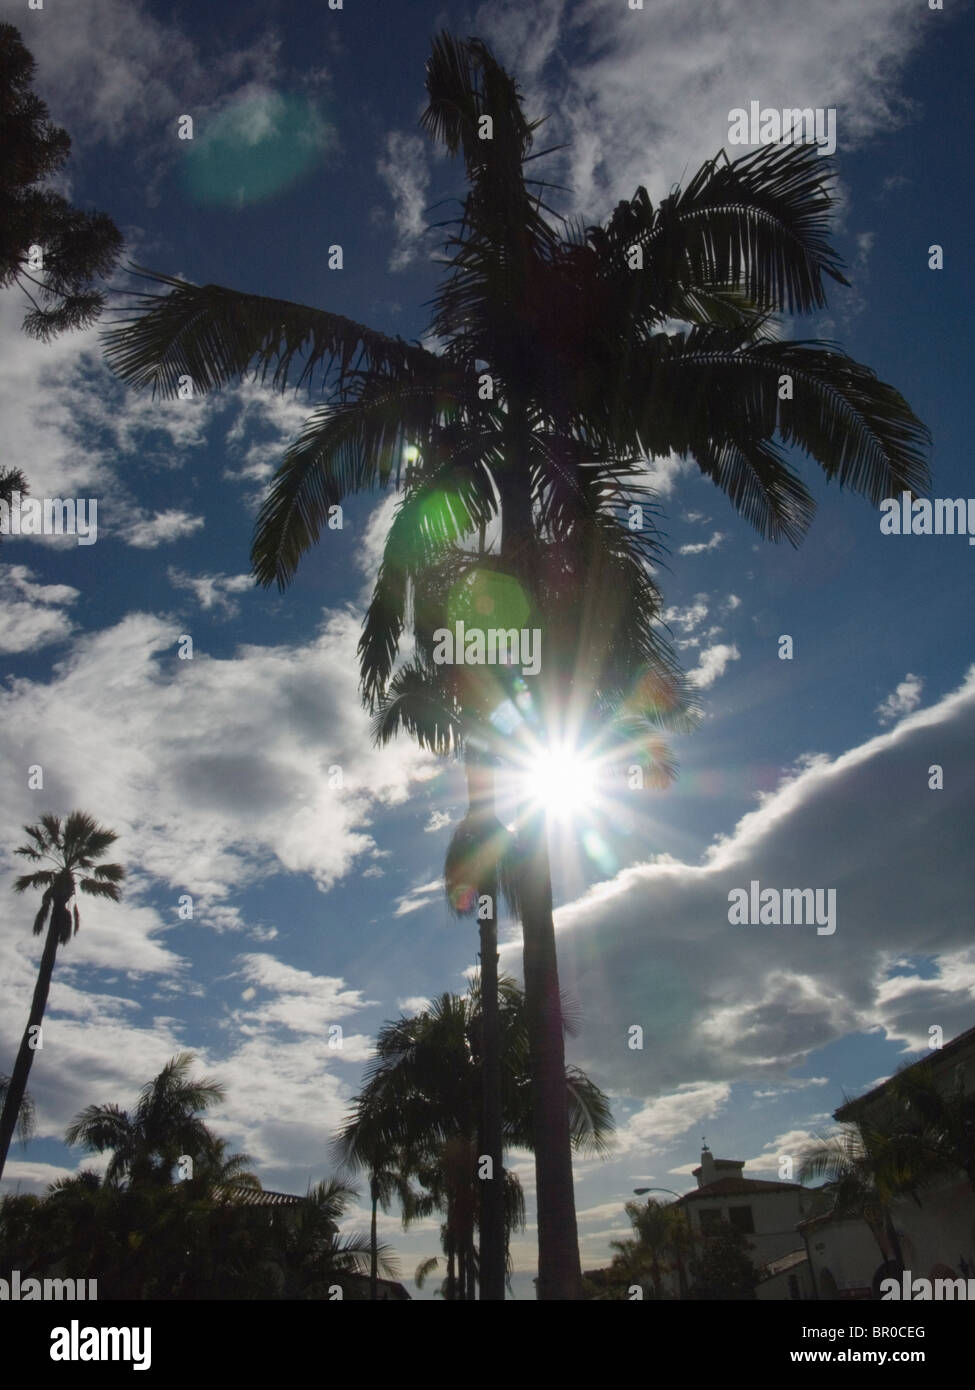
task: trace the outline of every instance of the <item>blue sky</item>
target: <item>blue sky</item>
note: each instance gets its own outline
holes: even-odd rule
[[[474,927],[449,920],[439,884],[445,845],[464,807],[463,776],[404,743],[374,751],[354,680],[358,629],[395,498],[354,500],[281,596],[248,580],[252,522],[271,473],[314,402],[247,384],[211,397],[159,404],[120,385],[101,363],[97,330],[37,345],[18,331],[24,305],[17,290],[0,295],[0,394],[6,462],[24,468],[34,497],[97,497],[98,542],[7,537],[0,548],[3,779],[0,1057],[14,1058],[39,957],[28,903],[8,895],[25,822],[82,807],[116,829],[130,876],[123,906],[83,901],[81,933],[60,954],[32,1086],[39,1137],[11,1153],[3,1189],[37,1190],[81,1161],[58,1138],[83,1104],[130,1100],[175,1051],[190,1049],[229,1089],[216,1127],[252,1156],[266,1186],[299,1192],[330,1171],[327,1152],[382,1021],[465,982],[477,948]],[[584,814],[552,831],[562,983],[580,1020],[568,1054],[612,1095],[620,1133],[613,1157],[576,1165],[584,1265],[605,1264],[633,1186],[689,1187],[704,1133],[718,1156],[746,1159],[748,1175],[771,1178],[838,1105],[926,1046],[930,1026],[954,1037],[975,1015],[975,952],[972,947],[975,677],[971,616],[975,554],[963,536],[881,536],[878,511],[802,467],[820,506],[801,549],[763,543],[689,463],[672,457],[650,463],[670,553],[659,575],[672,632],[705,704],[701,729],[675,742],[682,777],[668,793],[617,794],[595,823]],[[743,105],[835,107],[838,204],[833,233],[853,287],[836,287],[823,315],[782,325],[785,337],[831,337],[901,390],[932,432],[933,497],[970,496],[970,340],[970,7],[932,11],[918,0],[677,2],[448,5],[154,4],[138,0],[48,0],[42,12],[0,0],[38,62],[37,89],[74,141],[62,187],[117,221],[133,260],[170,273],[326,307],[405,338],[423,339],[437,274],[438,235],[424,232],[464,191],[462,171],[418,131],[429,37],[440,27],[484,36],[520,77],[530,115],[548,114],[546,176],[567,186],[559,209],[596,222],[642,182],[656,201],[727,143],[729,110]],[[728,891],[750,883],[837,890],[837,930],[728,924]],[[404,1237],[394,1214],[383,1221],[406,1273],[439,1247],[436,1220]],[[533,1227],[515,1246],[521,1292],[531,1292]],[[517,927],[505,923],[504,967],[518,973]],[[531,1212],[532,1162],[515,1154]],[[193,636],[194,660],[177,659],[179,635]],[[27,789],[27,767],[40,763],[44,790]],[[944,269],[928,269],[928,246],[944,246]],[[779,635],[793,637],[794,660],[778,660]],[[183,893],[194,896],[193,921],[176,916]],[[190,114],[194,141],[177,139],[179,117]],[[944,767],[943,790],[928,788],[930,765]],[[326,1043],[332,1024],[345,1031],[341,1053]],[[643,1050],[627,1047],[630,1026],[644,1028]]]

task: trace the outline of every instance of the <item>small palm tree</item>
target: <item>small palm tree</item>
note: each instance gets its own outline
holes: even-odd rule
[[[902,1272],[904,1268],[903,1253],[893,1217],[893,1207],[897,1197],[916,1188],[920,1177],[912,1164],[906,1164],[904,1146],[897,1142],[894,1131],[889,1125],[860,1123],[841,1126],[836,1133],[820,1136],[803,1154],[798,1172],[802,1183],[825,1178],[819,1197],[820,1205],[839,1219],[859,1218],[865,1222],[885,1259],[892,1259]]]
[[[927,1071],[910,1062],[891,1082],[892,1099],[904,1105],[906,1113],[898,1145],[909,1153],[924,1146],[927,1171],[931,1176],[960,1169],[965,1172],[970,1187],[975,1193],[975,1095],[966,1092],[960,1079],[953,1087],[942,1089]]]
[[[230,1163],[229,1175],[236,1181],[239,1167],[247,1160],[242,1154],[225,1158],[223,1143],[212,1134],[198,1114],[224,1098],[225,1090],[221,1084],[205,1078],[192,1078],[188,1074],[194,1059],[191,1052],[177,1054],[142,1091],[136,1109],[131,1115],[115,1104],[91,1105],[82,1110],[65,1133],[65,1142],[92,1152],[113,1152],[105,1174],[108,1183],[169,1185],[178,1160],[186,1154],[196,1163],[218,1173],[221,1163]]]
[[[52,815],[41,816],[39,824],[24,827],[32,843],[17,848],[16,853],[33,862],[50,861],[54,867],[18,877],[13,887],[19,894],[30,888],[44,890],[41,903],[33,924],[33,935],[40,935],[47,924],[47,934],[29,1015],[0,1116],[0,1178],[22,1105],[35,1050],[38,1046],[58,946],[66,944],[80,928],[80,914],[75,899],[77,892],[118,902],[126,870],[119,864],[96,864],[118,838],[116,833],[98,825],[89,814],[75,811],[64,820]]]

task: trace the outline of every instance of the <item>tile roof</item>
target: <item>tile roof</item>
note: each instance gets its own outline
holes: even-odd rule
[[[731,1196],[748,1196],[771,1192],[800,1192],[804,1190],[799,1184],[734,1177],[721,1179],[685,1194],[679,1201],[685,1202],[697,1199]]]
[[[303,1204],[306,1199],[297,1195],[250,1187],[246,1184],[229,1183],[217,1186],[214,1190],[216,1200],[239,1206],[268,1207],[294,1206]]]

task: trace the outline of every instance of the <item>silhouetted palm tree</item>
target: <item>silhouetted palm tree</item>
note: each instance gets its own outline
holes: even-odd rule
[[[211,1133],[199,1113],[224,1099],[225,1087],[207,1078],[192,1078],[188,1074],[195,1058],[187,1051],[171,1059],[155,1078],[143,1087],[136,1109],[131,1115],[114,1103],[88,1106],[80,1112],[64,1134],[67,1145],[79,1145],[88,1152],[112,1153],[105,1175],[107,1182],[170,1184],[179,1159],[187,1155],[195,1166],[197,1162],[219,1168],[224,1146]],[[233,1156],[230,1161],[233,1174],[245,1160],[243,1156]]]
[[[252,557],[258,581],[286,586],[335,506],[351,494],[395,482],[405,487],[359,647],[364,696],[375,709],[392,679],[416,577],[493,524],[500,523],[500,550],[481,566],[513,583],[532,625],[543,629],[547,655],[533,703],[542,729],[564,728],[566,689],[583,710],[633,694],[645,673],[667,666],[657,624],[659,602],[645,565],[655,552],[652,525],[630,531],[624,509],[639,490],[646,457],[689,455],[765,538],[799,543],[814,512],[813,500],[780,445],[795,446],[815,460],[829,478],[878,502],[889,495],[926,488],[925,431],[899,393],[831,344],[777,340],[768,323],[773,313],[804,314],[825,305],[824,277],[846,284],[827,239],[830,164],[810,145],[766,146],[730,164],[722,153],[655,208],[642,187],[603,226],[569,227],[542,204],[543,186],[525,177],[537,123],[526,121],[516,84],[481,41],[441,34],[428,61],[424,129],[464,161],[471,189],[448,239],[450,273],[435,300],[431,331],[445,346],[433,353],[322,310],[150,274],[168,293],[142,296],[137,319],[109,336],[108,358],[124,379],[174,396],[185,374],[204,392],[255,372],[282,390],[298,379],[328,393],[280,467],[258,522]],[[576,1298],[581,1286],[565,1096],[562,1024],[544,815],[536,811],[521,822],[525,983],[534,1076],[539,1243],[539,1298]]]
[[[477,1260],[475,1236],[478,1209],[481,1106],[481,1038],[479,988],[475,981],[467,997],[442,995],[422,1014],[386,1024],[379,1032],[376,1057],[367,1070],[365,1085],[353,1105],[352,1116],[336,1140],[335,1156],[347,1164],[362,1161],[357,1152],[365,1137],[371,1153],[395,1153],[398,1170],[416,1178],[432,1198],[432,1209],[446,1210],[444,1241],[447,1259],[447,1297],[473,1298]],[[508,1146],[532,1148],[532,1100],[526,1015],[523,993],[514,981],[502,976],[498,988],[499,1007],[503,1141]],[[569,1066],[563,1073],[574,1146],[584,1152],[606,1152],[613,1126],[607,1097],[579,1070]],[[505,1182],[506,1221],[515,1218],[521,1206],[508,1190],[512,1175]],[[421,1202],[413,1204],[420,1215],[427,1210]]]
[[[50,861],[54,867],[18,877],[13,887],[20,894],[29,888],[45,890],[33,924],[33,934],[38,935],[48,927],[29,1015],[0,1116],[0,1174],[2,1178],[11,1139],[16,1126],[36,1048],[40,1047],[41,1030],[58,946],[66,944],[81,925],[75,893],[118,901],[122,895],[119,886],[126,872],[119,864],[95,864],[118,838],[116,833],[100,826],[85,812],[72,812],[63,823],[54,815],[41,816],[39,824],[24,827],[32,843],[19,847],[15,852],[33,862]]]

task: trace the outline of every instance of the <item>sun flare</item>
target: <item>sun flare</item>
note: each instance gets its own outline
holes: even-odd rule
[[[533,757],[526,770],[525,785],[528,795],[535,804],[541,805],[551,817],[566,820],[591,808],[596,796],[596,769],[592,761],[573,749],[556,747],[541,750]]]

